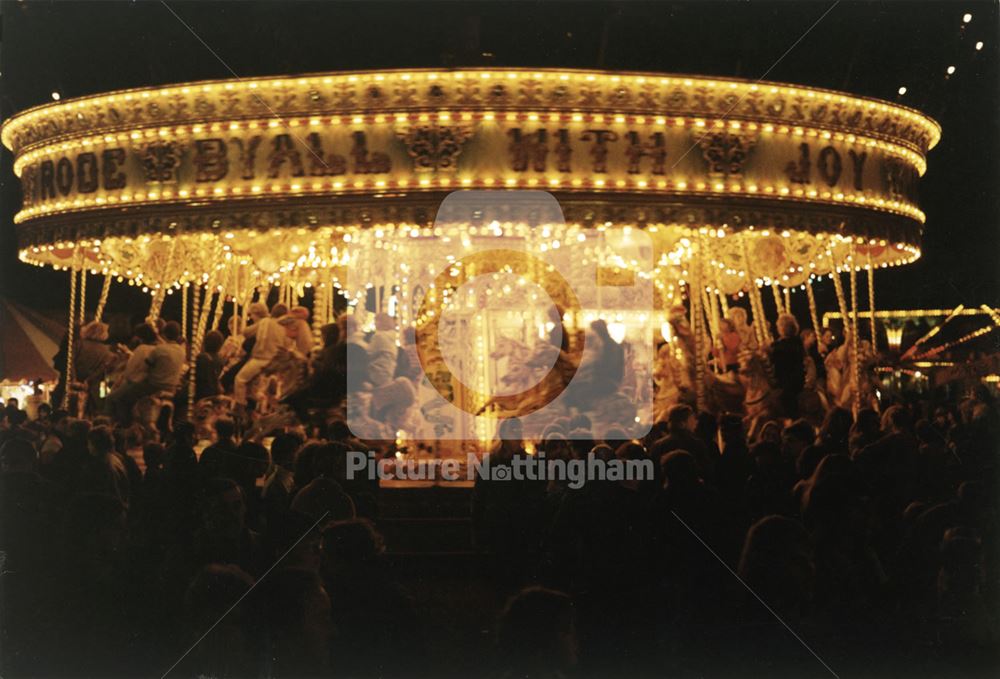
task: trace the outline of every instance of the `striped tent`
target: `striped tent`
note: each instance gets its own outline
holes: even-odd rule
[[[38,380],[55,382],[59,375],[52,365],[52,359],[58,350],[59,343],[65,332],[64,325],[38,312],[22,306],[7,299],[0,299],[0,381],[9,383]]]

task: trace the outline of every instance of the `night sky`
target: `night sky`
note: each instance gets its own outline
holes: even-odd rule
[[[498,65],[623,69],[757,78],[832,88],[901,102],[925,111],[943,124],[943,140],[929,155],[929,170],[921,182],[922,206],[928,216],[923,242],[923,256],[916,264],[882,273],[875,281],[879,308],[928,308],[1000,302],[998,243],[1000,109],[997,62],[1000,34],[997,2],[840,2],[802,39],[834,2],[614,3],[526,2],[483,3],[275,2],[170,2],[170,6],[220,56],[226,67],[160,2],[38,2],[0,2],[3,20],[0,53],[0,113],[5,116],[50,100],[53,90],[68,98],[116,89],[202,79],[274,75],[345,69]],[[68,275],[18,264],[12,218],[21,200],[6,148],[0,165],[0,294],[42,309],[65,309]],[[120,289],[111,295],[109,311],[139,300]],[[820,287],[820,306],[835,308],[830,284]],[[962,16],[968,11],[974,17],[963,29]],[[955,74],[946,79],[947,66],[956,66]]]

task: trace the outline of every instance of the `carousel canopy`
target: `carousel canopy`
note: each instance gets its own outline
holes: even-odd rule
[[[15,172],[21,179],[25,204],[16,217],[24,262],[108,273],[153,288],[213,282],[238,295],[266,281],[299,286],[343,284],[345,266],[383,268],[405,265],[405,245],[423,237],[495,235],[561,241],[580,228],[639,227],[651,235],[659,308],[668,308],[696,259],[701,281],[724,293],[774,283],[788,287],[833,270],[894,266],[917,258],[924,215],[916,203],[916,180],[926,171],[926,154],[939,140],[940,128],[932,119],[903,106],[826,90],[773,83],[676,75],[555,70],[473,69],[357,72],[195,83],[116,92],[36,107],[5,122],[1,140],[15,153]],[[523,204],[438,215],[443,196],[458,189],[546,190],[558,199],[559,215]]]
[[[0,299],[0,382],[55,381],[58,376],[52,365],[52,357],[58,352],[58,344],[64,331],[60,324],[36,312],[4,299]]]

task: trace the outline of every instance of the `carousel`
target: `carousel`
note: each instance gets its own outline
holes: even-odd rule
[[[360,331],[389,332],[399,347],[414,337],[424,374],[414,380],[412,403],[369,438],[488,439],[504,416],[538,414],[538,427],[554,416],[551,377],[568,360],[559,389],[585,369],[590,323],[603,319],[614,342],[629,346],[625,380],[616,394],[604,394],[599,409],[611,426],[649,425],[679,394],[709,408],[722,379],[707,362],[724,317],[734,320],[746,346],[766,347],[773,337],[767,313],[789,311],[791,294],[806,294],[813,328],[820,327],[812,286],[830,281],[846,331],[845,385],[858,384],[865,349],[859,309],[875,310],[874,272],[918,259],[924,215],[917,204],[916,185],[941,129],[932,119],[905,106],[833,91],[775,83],[681,75],[538,69],[459,69],[355,72],[201,82],[107,93],[35,107],[10,118],[1,129],[23,189],[23,206],[16,219],[22,262],[69,271],[71,320],[85,317],[81,291],[100,286],[99,318],[113,284],[137,286],[150,295],[149,319],[157,319],[168,295],[181,295],[184,333],[196,353],[208,329],[223,325],[238,333],[252,302],[269,299],[310,306],[313,332],[334,320],[334,299],[343,295]],[[556,326],[566,334],[554,363],[532,359]],[[855,386],[851,399],[857,408],[863,391]],[[573,280],[579,273],[597,293]]]

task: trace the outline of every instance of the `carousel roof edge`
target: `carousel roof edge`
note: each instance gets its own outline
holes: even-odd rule
[[[842,97],[904,114],[925,127],[929,134],[928,151],[940,141],[942,127],[936,120],[918,109],[882,99],[833,89],[769,80],[755,80],[725,76],[643,71],[616,71],[601,69],[506,67],[454,67],[450,68],[418,68],[372,69],[321,72],[222,79],[208,79],[107,91],[33,106],[8,117],[0,127],[0,140],[9,149],[16,152],[12,138],[17,128],[40,116],[65,112],[104,100],[119,97],[124,98],[178,88],[209,88],[219,85],[255,87],[262,83],[293,82],[304,85],[315,79],[325,80],[348,79],[364,76],[383,76],[477,74],[509,74],[516,78],[521,74],[571,75],[600,77],[610,79],[656,79],[677,80],[686,85],[694,85],[701,82],[743,85],[791,90],[791,94],[801,92],[808,96],[818,94]]]

